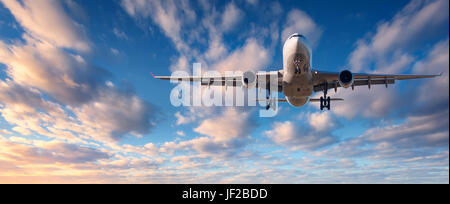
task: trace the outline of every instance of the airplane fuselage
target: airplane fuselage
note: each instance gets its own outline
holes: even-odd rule
[[[284,44],[283,51],[283,78],[282,80],[283,92],[288,102],[292,105],[296,107],[303,106],[308,102],[309,98],[312,94],[313,90],[313,78],[311,68],[311,51],[306,40],[302,35],[298,34],[293,34],[288,38]]]

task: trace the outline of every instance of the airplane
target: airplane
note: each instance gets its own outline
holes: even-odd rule
[[[234,76],[217,77],[197,76],[176,77],[172,76],[156,76],[152,74],[154,78],[165,80],[192,81],[200,81],[201,85],[238,86],[243,86],[247,88],[264,88],[269,91],[269,97],[266,99],[267,103],[266,110],[276,102],[286,102],[295,107],[300,107],[309,102],[320,102],[320,110],[326,108],[330,110],[331,101],[341,101],[344,99],[338,98],[331,98],[327,95],[329,89],[334,89],[336,93],[339,87],[347,88],[351,87],[353,91],[355,86],[366,86],[370,89],[372,85],[385,85],[387,89],[389,84],[394,84],[396,80],[418,79],[423,78],[430,78],[442,75],[404,75],[382,74],[353,73],[349,70],[344,70],[340,72],[332,72],[313,70],[311,64],[311,50],[306,37],[298,33],[294,33],[288,37],[283,46],[283,70],[259,73],[256,74],[252,71],[247,71],[240,75]],[[271,97],[270,86],[276,86],[276,91],[284,93],[285,99],[276,99]],[[323,92],[324,95],[318,99],[311,98],[314,92]],[[271,76],[277,77],[278,81],[274,82],[270,81]],[[257,83],[261,81],[265,84]],[[259,79],[265,78],[264,81]]]

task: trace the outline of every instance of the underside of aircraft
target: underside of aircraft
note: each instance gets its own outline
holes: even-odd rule
[[[373,85],[384,85],[387,89],[389,84],[393,84],[398,80],[406,80],[413,79],[430,78],[442,75],[410,75],[385,74],[353,73],[349,70],[337,72],[329,72],[316,70],[311,68],[311,50],[308,42],[303,35],[296,33],[290,36],[284,44],[283,51],[283,70],[266,72],[259,72],[247,71],[237,75],[227,76],[153,76],[158,79],[181,81],[199,82],[205,86],[226,86],[253,88],[262,88],[268,90],[269,95],[265,100],[267,104],[265,109],[269,109],[275,102],[287,102],[293,106],[298,107],[302,106],[309,102],[320,102],[320,110],[326,109],[330,110],[331,101],[340,101],[345,99],[337,98],[331,98],[327,96],[328,90],[333,89],[336,93],[338,88],[351,88],[353,91],[355,86],[367,86],[369,90]],[[272,97],[272,91],[282,92],[285,96],[285,100]],[[314,92],[323,92],[323,96],[319,98],[310,98]]]

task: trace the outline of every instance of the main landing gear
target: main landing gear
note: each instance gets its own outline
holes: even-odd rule
[[[323,89],[324,95],[323,97],[320,97],[320,109],[323,110],[325,108],[327,108],[329,111],[330,109],[331,98],[328,96],[327,98],[328,84],[329,83],[325,83],[324,86],[324,91]]]
[[[326,109],[330,110],[330,105],[331,99],[329,96],[325,98],[324,97],[320,97],[320,109],[323,110],[324,108],[328,108]]]
[[[267,101],[266,110],[269,110],[272,106],[272,108],[276,107],[276,103],[277,101],[275,97],[274,99],[271,95],[271,93],[269,90],[269,96],[266,97],[266,103]]]

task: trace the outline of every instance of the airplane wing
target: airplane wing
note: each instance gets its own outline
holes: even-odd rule
[[[353,73],[353,78],[354,80],[351,86],[353,90],[355,86],[368,86],[370,90],[371,85],[384,85],[388,88],[388,84],[394,84],[396,80],[420,79],[425,78],[430,78],[443,75],[442,74],[438,75],[400,75],[378,74]],[[324,91],[326,89],[335,89],[337,92],[337,88],[341,86],[338,80],[340,72],[333,72],[313,71],[314,85],[314,92]]]
[[[228,76],[156,76],[152,73],[151,73],[153,77],[157,79],[168,80],[182,81],[191,82],[200,82],[204,86],[226,86],[239,87],[243,86],[243,74]],[[273,84],[279,87],[279,91],[281,91],[280,86],[281,88],[283,72],[284,71],[280,70],[279,71],[261,72],[256,73],[257,80],[255,86],[257,88],[261,88],[270,89],[271,79],[279,79]]]

